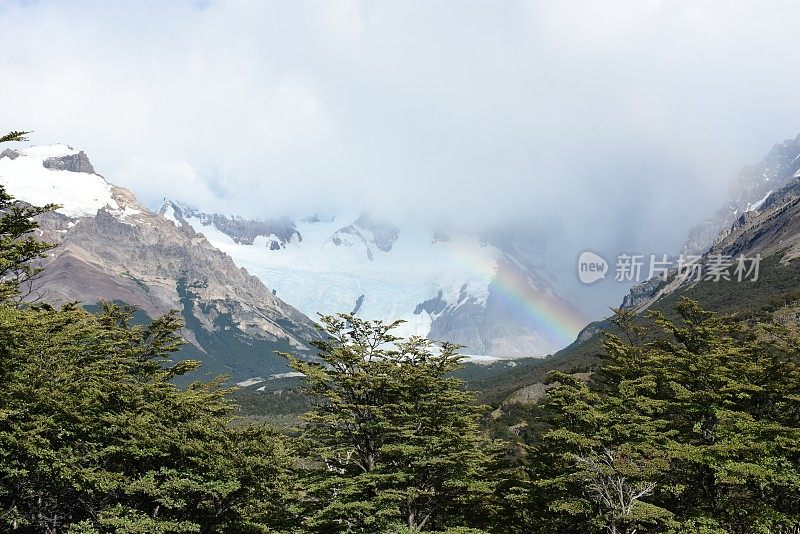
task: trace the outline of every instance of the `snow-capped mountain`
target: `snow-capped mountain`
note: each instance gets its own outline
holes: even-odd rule
[[[408,224],[401,227],[364,213],[343,214],[330,218],[248,220],[228,215],[202,213],[175,201],[166,201],[157,214],[140,205],[130,191],[114,186],[96,174],[86,154],[62,145],[3,151],[0,161],[0,180],[15,197],[36,204],[57,202],[63,207],[42,219],[43,238],[60,243],[47,262],[45,298],[55,304],[75,300],[91,304],[105,298],[135,305],[151,318],[174,308],[182,311],[187,324],[185,334],[215,371],[225,371],[241,379],[283,371],[271,350],[303,347],[316,333],[309,318],[319,313],[353,312],[365,318],[406,321],[402,333],[428,336],[464,345],[466,354],[504,358],[547,355],[571,342],[587,321],[562,295],[544,250],[531,235],[494,232],[475,234]]]
[[[269,291],[261,281],[236,265],[232,259],[187,225],[177,225],[140,205],[131,192],[111,184],[95,172],[86,155],[65,145],[52,145],[15,150],[7,149],[0,153],[0,181],[15,198],[37,205],[56,203],[61,205],[57,212],[44,215],[40,221],[43,240],[59,244],[46,260],[41,290],[33,294],[55,305],[77,300],[91,306],[102,300],[119,301],[136,306],[151,318],[175,309],[181,312],[186,323],[184,335],[191,343],[186,354],[204,361],[204,370],[214,373],[228,373],[236,380],[286,371],[284,361],[273,353],[275,349],[306,352],[308,341],[318,335],[313,322]]]
[[[588,321],[554,289],[537,255],[542,251],[530,250],[530,240],[498,233],[475,235],[406,224],[401,227],[366,213],[341,214],[331,218],[310,217],[299,220],[284,218],[255,221],[226,215],[204,213],[173,200],[166,200],[159,212],[180,228],[191,227],[265,283],[278,296],[312,318],[318,313],[352,312],[367,319],[404,320],[403,332],[463,344],[465,353],[495,357],[544,356],[570,343]]]

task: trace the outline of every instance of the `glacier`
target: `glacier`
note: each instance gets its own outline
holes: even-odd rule
[[[465,352],[477,358],[541,356],[551,353],[570,341],[588,321],[559,296],[543,276],[530,266],[523,257],[484,235],[433,229],[423,224],[406,223],[401,228],[361,212],[344,213],[325,219],[314,216],[293,221],[280,219],[258,222],[231,216],[205,214],[176,200],[166,199],[159,212],[178,226],[186,224],[205,236],[213,245],[231,256],[237,264],[258,277],[278,296],[312,318],[319,314],[354,313],[363,318],[387,321],[404,320],[397,333],[403,336],[427,336],[433,331],[443,340],[465,344]],[[530,306],[525,302],[504,303],[498,281],[501,271],[515,273],[515,289],[521,295],[510,295],[511,300],[537,300],[551,304],[566,310],[567,326],[556,337],[549,331],[548,317],[529,318]],[[259,223],[262,233],[252,237]]]

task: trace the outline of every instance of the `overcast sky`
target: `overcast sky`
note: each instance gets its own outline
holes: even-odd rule
[[[760,160],[773,143],[800,133],[799,3],[760,1],[501,2],[409,1],[374,2],[156,1],[0,1],[0,130],[31,129],[35,143],[65,142],[88,153],[98,171],[114,183],[132,188],[145,204],[157,208],[162,196],[176,197],[203,208],[263,217],[368,208],[393,217],[436,215],[486,224],[511,220],[551,226],[586,247],[671,252],[677,250],[690,226],[720,206],[729,182],[744,163]]]

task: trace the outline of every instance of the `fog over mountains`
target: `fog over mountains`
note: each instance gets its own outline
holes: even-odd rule
[[[42,219],[44,237],[60,244],[46,263],[47,293],[33,296],[57,304],[78,300],[90,306],[103,299],[135,305],[151,318],[175,308],[185,316],[187,340],[220,370],[244,378],[287,370],[271,351],[278,349],[304,349],[316,334],[312,323],[317,314],[352,313],[364,318],[405,322],[401,332],[462,344],[464,352],[478,358],[509,358],[549,355],[568,345],[593,317],[588,310],[619,305],[619,300],[596,301],[555,248],[559,237],[534,229],[489,229],[479,232],[419,221],[401,226],[370,212],[346,212],[330,217],[311,216],[295,219],[285,216],[248,219],[235,215],[203,212],[177,200],[165,199],[156,213],[141,205],[130,191],[115,186],[98,175],[86,154],[64,144],[5,150],[0,156],[0,182],[19,198],[37,205],[59,200],[59,211]],[[745,166],[731,186],[724,208],[691,231],[682,252],[701,253],[736,236],[755,219],[800,172],[798,138],[776,144],[759,164]],[[626,307],[643,307],[673,289],[649,280],[635,287],[625,300]],[[229,357],[238,347],[251,357]],[[601,283],[616,290],[623,286],[607,279]]]
[[[795,136],[800,117],[796,94],[800,72],[786,65],[800,50],[795,24],[800,7],[791,3],[626,1],[612,9],[600,3],[510,1],[502,8],[474,2],[454,10],[449,2],[429,2],[424,10],[407,3],[340,2],[287,4],[243,1],[105,2],[15,1],[0,2],[0,123],[32,131],[34,144],[69,143],[90,153],[93,164],[155,211],[166,195],[208,213],[233,213],[247,219],[371,212],[402,226],[418,221],[466,226],[475,231],[515,224],[557,237],[553,252],[571,264],[580,251],[591,248],[611,257],[621,252],[666,253],[679,250],[688,229],[724,199],[728,182],[744,161],[758,161],[774,140]],[[596,301],[616,300],[617,296],[597,293]]]
[[[0,155],[0,183],[18,199],[38,205],[54,202],[62,205],[58,210],[40,217],[41,239],[58,244],[43,262],[44,272],[31,291],[29,299],[59,305],[76,301],[92,307],[102,300],[134,305],[147,317],[154,318],[173,310],[180,314],[186,326],[181,333],[189,342],[182,354],[204,361],[204,371],[213,374],[225,373],[237,379],[286,371],[285,361],[274,354],[274,350],[291,350],[299,354],[308,353],[308,343],[318,335],[314,323],[301,313],[273,295],[261,281],[236,265],[233,260],[187,226],[181,227],[142,206],[130,191],[113,185],[96,173],[86,154],[65,145],[50,145],[3,151]]]
[[[319,313],[353,313],[368,319],[405,321],[401,334],[431,337],[464,345],[464,352],[478,358],[509,358],[547,355],[570,343],[589,319],[558,290],[570,283],[548,260],[545,242],[535,235],[496,232],[466,233],[421,225],[400,227],[366,213],[323,218],[248,220],[233,216],[203,213],[168,199],[156,214],[140,204],[132,193],[99,176],[85,153],[63,144],[4,150],[0,156],[0,181],[16,198],[39,205],[56,199],[62,207],[41,219],[43,239],[60,244],[44,262],[44,289],[34,287],[30,298],[56,304],[78,301],[91,307],[104,300],[134,305],[151,318],[176,309],[183,317],[188,351],[208,364],[208,372],[225,372],[240,380],[287,371],[274,350],[307,351],[308,343],[317,336],[312,319]]]
[[[150,314],[177,306],[214,335],[228,333],[249,344],[248,325],[266,320],[269,342],[301,343],[317,312],[354,311],[364,317],[407,320],[405,331],[458,341],[472,354],[497,356],[542,355],[568,343],[581,326],[619,304],[630,287],[609,280],[582,286],[575,275],[579,253],[592,249],[612,262],[618,254],[669,254],[711,246],[719,229],[730,228],[747,208],[768,199],[771,183],[788,177],[797,142],[791,142],[748,171],[716,216],[708,207],[721,205],[742,162],[759,161],[773,140],[795,136],[800,117],[796,94],[800,71],[785,66],[800,50],[794,23],[800,7],[783,3],[717,2],[699,3],[629,2],[616,10],[592,3],[511,1],[499,10],[487,4],[430,3],[423,11],[410,4],[346,2],[281,4],[239,1],[129,2],[12,1],[0,4],[0,122],[8,128],[30,130],[33,145],[68,143],[77,149],[20,147],[21,155],[0,160],[87,185],[90,196],[77,198],[76,188],[37,191],[36,202],[62,201],[61,220],[48,227],[85,265],[108,265],[115,287]],[[145,243],[128,276],[121,246],[104,258],[83,225],[119,244],[140,232]],[[61,298],[85,298],[76,281]],[[240,294],[225,286],[234,279],[245,287]],[[95,169],[110,179],[97,183]]]

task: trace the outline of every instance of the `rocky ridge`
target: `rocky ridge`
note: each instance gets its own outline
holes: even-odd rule
[[[721,256],[732,257],[760,255],[764,257],[777,253],[785,253],[784,261],[790,261],[800,255],[798,240],[800,236],[800,214],[797,209],[800,186],[800,135],[796,138],[776,144],[759,164],[745,166],[730,186],[728,197],[723,207],[712,217],[691,230],[682,250],[682,254],[701,256],[699,263],[704,266],[713,258]],[[623,301],[622,308],[640,311],[646,309],[659,299],[684,287],[693,285],[697,281],[680,279],[674,269],[666,281],[655,277],[633,287]]]
[[[794,139],[790,139],[774,145],[761,162],[743,167],[735,180],[731,182],[726,200],[721,208],[711,217],[695,226],[688,235],[681,252],[685,254],[702,254],[724,237],[735,222],[743,214],[758,209],[771,193],[780,189],[800,172],[800,135]]]

